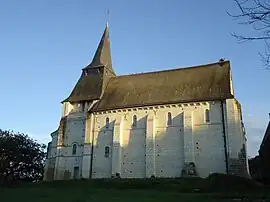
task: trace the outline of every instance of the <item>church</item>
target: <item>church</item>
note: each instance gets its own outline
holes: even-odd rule
[[[224,173],[248,177],[245,130],[242,118],[241,106],[234,95],[230,62],[222,59],[214,63],[153,72],[124,75],[117,75],[112,65],[108,24],[105,29],[91,63],[81,70],[81,75],[69,96],[62,101],[62,116],[57,130],[51,133],[52,141],[48,143],[44,180],[92,179],[101,178],[173,178],[195,176],[204,178],[213,173]]]

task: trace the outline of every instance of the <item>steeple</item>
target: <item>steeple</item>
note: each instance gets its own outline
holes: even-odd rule
[[[117,76],[116,75],[112,67],[110,48],[109,35],[108,24],[106,24],[106,27],[102,36],[95,54],[91,63],[82,70],[81,76],[72,91],[68,98],[61,102],[81,102],[94,100],[98,100],[102,96],[105,89],[111,77]]]
[[[100,66],[104,66],[105,67],[110,71],[115,74],[113,69],[112,66],[111,54],[110,50],[109,31],[108,22],[104,31],[104,32],[100,41],[97,49],[91,63],[86,67],[84,69],[100,67]]]

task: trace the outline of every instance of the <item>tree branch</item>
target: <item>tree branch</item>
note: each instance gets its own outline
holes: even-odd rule
[[[265,52],[263,53],[258,53],[267,69],[269,69],[270,67],[270,48],[269,44],[270,40],[270,4],[269,0],[243,0],[245,1],[238,0],[234,0],[234,1],[236,5],[239,10],[239,14],[233,14],[227,11],[226,11],[229,16],[236,20],[239,20],[239,24],[246,25],[252,25],[252,27],[257,33],[253,36],[245,36],[240,34],[232,33],[232,36],[236,38],[238,42],[255,41],[264,41],[265,45]]]

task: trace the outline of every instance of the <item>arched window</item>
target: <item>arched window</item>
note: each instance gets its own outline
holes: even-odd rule
[[[86,111],[85,110],[85,102],[82,102],[81,106],[82,104],[82,112]]]
[[[73,144],[72,149],[72,155],[75,155],[76,154],[77,146],[76,144]]]
[[[106,121],[106,128],[109,128],[109,118],[107,116]]]
[[[167,125],[172,125],[172,117],[171,112],[168,112],[167,123]]]
[[[137,116],[135,114],[133,117],[133,124],[132,125],[134,128],[137,127]]]
[[[110,150],[108,146],[106,146],[105,149],[105,157],[108,158],[109,156]]]
[[[205,112],[205,122],[208,123],[210,122],[210,113],[208,109],[206,109]]]

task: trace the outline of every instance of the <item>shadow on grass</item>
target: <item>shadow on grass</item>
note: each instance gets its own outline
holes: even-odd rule
[[[72,201],[76,202],[89,201],[121,201],[144,201],[180,201],[235,201],[235,199],[245,201],[261,201],[270,196],[270,188],[257,183],[249,179],[233,176],[218,174],[214,174],[205,179],[195,178],[163,179],[106,179],[84,180],[55,181],[51,182],[27,183],[22,183],[17,185],[12,188],[0,188],[3,201],[48,201],[52,202],[61,200],[67,202]]]

